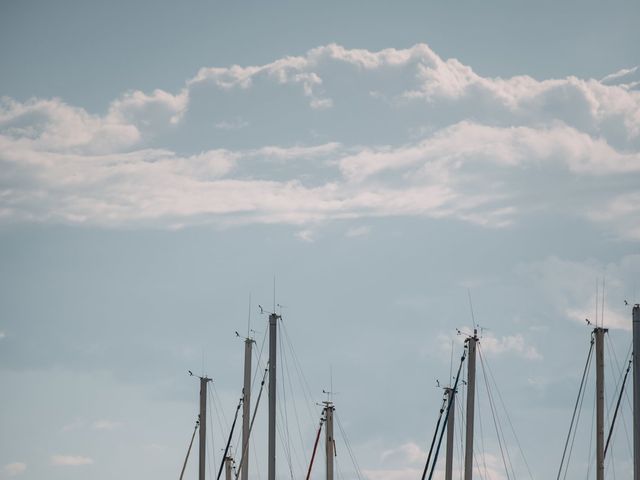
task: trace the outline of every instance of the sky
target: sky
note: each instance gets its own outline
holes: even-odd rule
[[[257,389],[267,353],[259,354],[268,323],[258,306],[281,313],[278,479],[302,477],[328,389],[340,421],[336,443],[339,479],[406,480],[421,476],[445,386],[455,374],[466,334],[479,324],[480,345],[476,479],[549,478],[557,473],[592,332],[585,318],[608,327],[605,361],[608,420],[630,347],[631,305],[640,302],[640,4],[631,1],[447,2],[297,2],[4,0],[0,10],[0,479],[172,479],[179,475],[198,410],[198,384],[186,371],[212,376],[209,477],[213,479],[242,387],[243,335],[254,336]],[[593,477],[593,375],[591,371],[567,479]],[[631,409],[625,396],[607,463],[607,475],[630,478]],[[266,478],[266,402],[259,405],[249,478]],[[506,475],[500,445],[508,450],[514,474]],[[195,453],[184,478],[197,478]],[[503,428],[502,445],[495,434],[494,413]],[[323,478],[322,462],[311,478]],[[434,478],[442,478],[442,457]],[[460,450],[453,459],[458,476]]]

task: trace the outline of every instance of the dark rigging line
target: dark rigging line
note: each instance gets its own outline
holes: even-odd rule
[[[448,395],[445,393],[443,396],[442,404],[440,408],[438,418],[429,450],[426,461],[421,480],[424,480],[427,473],[428,468],[436,440],[442,418],[443,413],[445,410],[445,406],[447,401]]]
[[[576,414],[585,383],[585,380],[592,354],[594,345],[594,340],[592,335],[589,351],[583,372],[582,378],[571,421],[569,430],[565,444],[557,476],[557,480],[560,480],[561,473],[570,439],[576,416]]]
[[[590,438],[588,454],[587,458],[588,460],[588,467],[587,471],[586,480],[589,480],[592,464],[595,463],[595,458],[597,455],[596,449],[593,449],[593,439],[594,435],[590,433],[589,438]],[[591,426],[589,432],[593,433],[595,429],[594,428],[596,414],[597,396],[597,392],[595,389],[594,391],[592,407],[592,419]],[[593,458],[592,455],[592,450],[593,452]]]
[[[316,436],[313,449],[312,454],[307,473],[306,478],[306,480],[310,479],[311,472],[315,458],[316,454],[322,427],[324,420],[323,416],[321,414],[321,417]]]
[[[238,414],[243,402],[243,397],[241,396],[237,406],[231,428],[225,448],[222,460],[218,471],[217,480],[220,480],[220,476],[221,476],[228,453],[230,444],[232,440],[235,427],[237,422]]]
[[[633,361],[630,360],[621,385],[620,394],[619,394],[610,428],[607,439],[604,451],[604,456],[606,459],[606,455],[609,445],[615,424],[620,405],[624,391],[625,384]]]
[[[567,466],[564,473],[563,480],[566,480],[568,472],[568,463],[570,462],[578,431],[577,425],[579,424],[580,419],[582,411],[582,407],[586,396],[586,389],[584,389],[582,393],[582,397],[580,399],[580,403],[578,409],[578,414],[576,420],[576,428],[574,429],[572,438],[567,459]],[[589,364],[589,370],[587,374],[587,381],[590,373],[590,368],[591,362]]]
[[[252,439],[251,434],[258,409],[260,402],[266,379],[268,372],[268,361],[267,363],[267,367],[265,368],[262,380],[254,411],[251,420],[249,428],[249,438]],[[244,462],[246,455],[246,451],[250,445],[248,444],[243,446],[243,449],[238,469],[235,476],[235,480],[237,480],[241,472]]]
[[[442,441],[449,416],[451,407],[451,401],[448,405],[445,419],[440,435],[434,458],[429,476],[429,480],[431,480],[433,476]],[[452,389],[452,399],[457,389],[460,377],[461,369],[467,354],[467,350],[465,349],[461,358],[460,363],[453,388]]]
[[[183,478],[187,463],[192,447],[194,441],[195,435],[199,425],[200,420],[198,415],[198,420],[196,421],[194,429],[184,462],[179,479],[180,480],[184,479]]]
[[[631,442],[625,419],[625,410],[622,410],[623,423],[621,424],[623,425],[627,442],[627,446],[630,456],[633,457]],[[610,351],[613,352],[613,357],[616,363],[616,367],[618,368],[618,373],[621,374],[622,369],[620,365],[616,354],[609,336],[604,336],[609,343],[610,347]],[[633,408],[629,399],[628,392],[625,392],[624,396],[629,410],[633,412]],[[625,362],[627,358],[631,358],[633,343],[634,342],[630,342],[629,348],[625,357]]]

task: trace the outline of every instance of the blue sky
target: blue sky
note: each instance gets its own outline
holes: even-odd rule
[[[596,280],[605,281],[604,324],[610,328],[609,403],[630,342],[630,303],[640,301],[640,92],[638,4],[633,2],[492,2],[480,4],[349,2],[22,2],[0,5],[0,383],[0,479],[161,478],[178,474],[196,411],[197,387],[185,371],[204,371],[214,378],[220,408],[229,420],[240,391],[242,348],[233,331],[246,329],[249,301],[258,344],[266,328],[256,304],[271,305],[274,275],[284,323],[312,391],[290,393],[292,401],[309,412],[296,435],[312,438],[318,401],[333,377],[337,408],[365,479],[406,480],[420,473],[441,397],[434,384],[449,377],[451,347],[462,349],[456,328],[470,328],[469,292],[477,322],[484,327],[482,343],[535,479],[555,475],[590,335],[583,318],[595,318]],[[484,414],[486,440],[477,446],[488,466],[478,475],[493,480],[505,478],[486,408]],[[568,478],[583,478],[588,468],[589,396],[583,429]],[[624,477],[631,467],[624,428],[618,431],[609,472]],[[256,470],[264,467],[263,418],[256,433]],[[344,478],[356,478],[344,448],[337,447]],[[517,474],[528,477],[514,439],[509,440]],[[291,478],[283,448],[280,452],[279,478]],[[215,455],[225,433],[214,427]]]

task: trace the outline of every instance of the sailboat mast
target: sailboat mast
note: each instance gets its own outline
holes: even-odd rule
[[[277,314],[273,313],[269,315],[269,403],[268,434],[268,480],[275,480],[276,478],[276,382],[277,333],[277,321],[280,317]]]
[[[325,419],[326,423],[325,434],[326,469],[326,480],[334,480],[334,455],[335,449],[333,427],[333,413],[335,408],[332,402],[325,402]]]
[[[476,345],[478,340],[477,333],[477,329],[474,329],[474,335],[467,339],[469,361],[468,366],[467,391],[466,420],[465,453],[465,461],[464,480],[472,480],[473,472],[473,447],[474,425],[475,388],[476,352]]]
[[[604,335],[607,330],[601,327],[596,327],[594,330],[596,355],[596,480],[604,480]]]
[[[232,480],[233,476],[233,458],[229,456],[228,456],[226,457],[225,458],[225,480]]]
[[[248,480],[249,452],[249,440],[251,396],[252,353],[253,340],[249,337],[245,339],[244,379],[243,396],[242,438],[243,465],[241,467],[241,480]]]
[[[640,359],[640,305],[636,304],[633,308],[633,351],[632,355],[633,369],[633,378],[634,424],[634,480],[640,480],[640,367],[639,363]]]
[[[205,480],[206,450],[206,429],[207,421],[206,417],[207,403],[207,383],[212,380],[205,376],[200,377],[200,404],[199,427],[199,480]]]
[[[446,390],[448,397],[449,406],[447,410],[448,411],[447,428],[446,460],[445,465],[445,480],[452,480],[453,453],[455,421],[455,392],[453,388],[447,388]]]

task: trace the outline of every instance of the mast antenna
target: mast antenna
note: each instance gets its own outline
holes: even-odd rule
[[[471,316],[472,322],[473,325],[472,326],[474,331],[476,329],[476,325],[473,307],[470,290],[470,288],[467,288],[468,298]]]
[[[449,386],[451,385],[452,375],[453,356],[454,352],[454,342],[452,338],[451,343],[451,347],[450,366],[449,378],[447,384]]]
[[[248,317],[248,321],[247,338],[251,337],[250,336],[251,330],[251,299],[252,301],[251,295],[251,291],[249,294],[249,300]]]
[[[604,328],[604,315],[605,295],[605,278],[603,275],[602,288],[602,296],[601,315],[601,327]]]
[[[596,317],[595,322],[596,327],[598,326],[598,322],[599,298],[599,288],[598,279],[596,276],[596,290],[595,309],[595,313]]]

